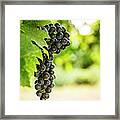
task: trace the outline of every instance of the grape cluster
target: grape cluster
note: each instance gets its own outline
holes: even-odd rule
[[[32,41],[32,44],[36,45],[41,50],[43,59],[36,57],[39,63],[40,64],[36,64],[36,68],[37,70],[38,71],[34,72],[34,77],[36,77],[35,85],[35,89],[37,90],[36,94],[39,98],[40,96],[40,100],[45,100],[49,98],[49,94],[54,86],[54,82],[53,82],[56,77],[54,74],[54,70],[53,70],[55,66],[54,66],[53,62],[54,58],[54,53],[58,54],[68,46],[70,45],[70,41],[69,37],[70,37],[69,33],[66,31],[65,27],[62,26],[58,23],[54,24],[50,24],[43,26],[37,26],[37,29],[43,30],[47,32],[49,36],[49,38],[44,38],[44,39],[47,44],[47,46],[43,46],[43,48],[38,45],[35,41]],[[44,51],[45,48],[48,52],[48,56]]]
[[[41,27],[37,26],[39,27],[37,28],[45,31],[48,32],[49,38],[45,38],[44,40],[45,40],[48,46],[48,50],[51,52],[58,54],[62,51],[60,50],[63,50],[68,46],[70,45],[70,38],[69,38],[70,36],[68,32],[66,31],[65,27],[61,26],[61,25],[57,23],[53,25],[53,24],[46,25]]]

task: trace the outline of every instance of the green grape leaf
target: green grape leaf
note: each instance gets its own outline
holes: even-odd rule
[[[48,36],[47,33],[41,30],[37,30],[36,28],[38,24],[39,25],[44,24],[39,21],[31,20],[21,20],[20,23],[20,84],[21,86],[25,86],[30,87],[30,83],[31,75],[32,77],[35,69],[36,57],[36,56],[41,57],[41,53],[39,49],[30,42],[33,40],[35,40],[38,44],[42,46],[47,44],[44,42],[44,38]],[[49,22],[48,20],[47,22]]]

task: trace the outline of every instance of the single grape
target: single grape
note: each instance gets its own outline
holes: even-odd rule
[[[63,31],[61,27],[59,27],[61,26],[57,27],[57,31],[58,33]]]
[[[49,87],[47,87],[46,90],[47,93],[49,93],[53,90]]]
[[[42,80],[42,77],[43,71],[38,71],[38,77],[37,75],[38,79],[38,80]]]
[[[46,31],[46,28],[43,26],[41,26],[40,29]]]
[[[35,88],[36,90],[40,90],[41,89],[41,85],[37,84],[36,83]]]
[[[36,93],[37,96],[41,97],[42,95],[41,91],[39,89]]]
[[[42,64],[41,69],[41,71],[45,71],[46,67],[44,64]]]
[[[56,34],[52,33],[49,34],[50,38],[54,39],[55,37],[56,39]]]
[[[39,83],[40,85],[44,85],[44,80],[40,80]]]
[[[43,93],[42,96],[44,99],[48,99],[49,98],[49,94],[47,93]]]
[[[42,95],[40,98],[40,100],[45,100],[42,96],[44,95]]]
[[[62,27],[62,32],[65,33],[66,31],[65,27]]]
[[[57,48],[61,48],[62,44],[60,42],[56,42],[56,44]]]
[[[45,90],[46,88],[45,87],[39,91],[42,93],[43,93],[47,92]]]
[[[37,84],[38,82],[38,80],[35,80],[34,84]]]
[[[53,24],[49,24],[49,27],[53,27],[54,25]]]
[[[59,23],[55,23],[55,26],[56,28],[61,26],[60,25]]]
[[[64,50],[66,46],[62,45],[61,48],[63,50]]]
[[[51,81],[50,80],[46,80],[44,83],[46,86],[51,85]]]
[[[54,38],[50,40],[51,43],[55,43],[57,40],[58,39]]]
[[[52,88],[56,85],[52,84],[48,86],[50,87],[51,88]]]
[[[49,67],[46,67],[46,68],[47,73],[50,69]]]
[[[70,45],[70,41],[67,41],[67,44],[65,45],[69,46]]]
[[[39,80],[37,80],[37,83],[41,85],[41,81]]]
[[[52,75],[53,79],[56,79],[56,76],[54,75]]]
[[[54,67],[56,66],[52,65],[51,64],[50,69],[54,69]]]
[[[52,61],[54,60],[54,58],[53,54],[49,54],[49,60]]]
[[[50,28],[48,32],[50,33],[48,34],[50,34],[54,33],[56,30],[57,29],[53,26],[51,27]]]
[[[55,78],[54,74],[53,76],[52,74],[49,79],[52,80],[56,79]]]
[[[60,49],[57,49],[55,53],[58,54],[60,53]]]
[[[43,56],[43,60],[48,60],[48,57],[46,53],[43,53],[42,56]]]
[[[63,33],[62,32],[58,32],[56,36],[57,39],[61,40],[63,37]]]
[[[47,72],[45,72],[43,76],[44,81],[45,80],[48,80],[50,76],[51,75]]]
[[[50,26],[49,25],[47,25],[43,26],[47,29],[48,32],[50,28]]]
[[[65,37],[68,39],[69,39],[70,35],[67,31],[66,33],[65,31],[64,36]]]
[[[54,53],[57,49],[58,48],[54,45],[52,45],[52,49],[51,47],[52,51],[54,51]]]
[[[45,63],[46,68],[49,68],[51,65],[52,64],[50,60],[49,62],[48,59]]]

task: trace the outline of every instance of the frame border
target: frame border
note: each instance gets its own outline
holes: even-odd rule
[[[107,1],[103,0],[99,1],[99,0],[98,1],[92,0],[94,1],[86,0],[81,0],[75,1],[71,0],[65,1],[52,1],[47,0],[43,1],[2,1],[1,4],[1,42],[1,51],[0,58],[1,56],[0,63],[0,72],[1,70],[0,79],[0,88],[1,86],[0,93],[0,119],[118,119],[120,118],[119,114],[120,110],[119,112],[120,107],[119,102],[120,98],[119,97],[119,70],[120,66],[119,61],[120,56],[119,55],[120,48],[119,47],[119,43],[120,35],[119,37],[120,31],[119,32],[120,24],[120,20],[119,22],[120,16],[120,1],[118,0],[111,0]],[[5,115],[5,5],[115,5],[115,115]]]

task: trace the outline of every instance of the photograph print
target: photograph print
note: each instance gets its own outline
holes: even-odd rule
[[[100,99],[100,20],[95,19],[91,20],[87,19],[88,20],[20,20],[20,100],[31,100],[63,101],[98,100]]]

